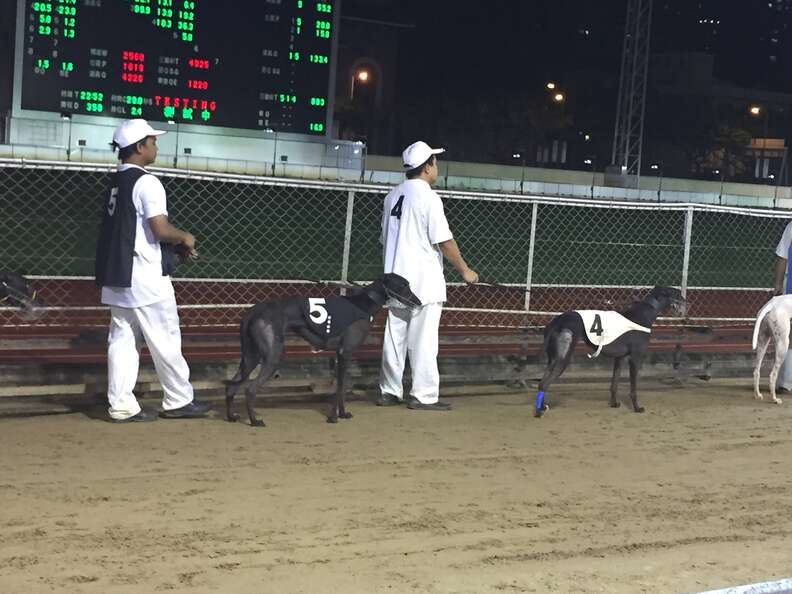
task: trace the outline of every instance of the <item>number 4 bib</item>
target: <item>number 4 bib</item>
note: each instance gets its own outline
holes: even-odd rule
[[[633,322],[617,312],[611,311],[587,310],[576,310],[582,319],[588,340],[598,348],[594,355],[589,356],[594,357],[599,355],[602,347],[612,343],[625,333],[629,331],[651,332],[650,328],[645,327]]]

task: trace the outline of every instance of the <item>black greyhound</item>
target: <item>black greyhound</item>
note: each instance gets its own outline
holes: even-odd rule
[[[247,312],[241,323],[240,332],[242,357],[239,368],[233,379],[227,382],[226,393],[227,420],[233,422],[239,418],[233,410],[233,399],[240,385],[245,382],[257,365],[261,362],[261,370],[256,380],[248,386],[245,393],[247,412],[252,426],[264,426],[264,422],[255,416],[256,390],[274,374],[283,354],[285,333],[294,331],[316,349],[336,351],[337,388],[334,403],[326,421],[336,423],[339,417],[347,419],[353,416],[345,410],[346,373],[348,360],[364,341],[370,329],[373,316],[379,311],[388,299],[392,298],[409,307],[418,307],[422,303],[412,292],[407,280],[396,274],[389,273],[350,296],[321,298],[293,296],[258,303]]]
[[[21,308],[24,313],[32,315],[35,313],[35,308],[41,306],[42,302],[38,297],[37,292],[25,277],[16,273],[3,271],[5,272],[0,272],[0,306],[11,305]]]
[[[544,402],[544,393],[554,381],[561,376],[571,360],[575,346],[581,338],[591,348],[602,354],[614,358],[613,376],[611,382],[609,406],[615,408],[621,405],[616,398],[622,363],[625,357],[629,357],[630,381],[630,396],[634,412],[643,413],[645,408],[639,406],[637,398],[637,378],[643,358],[647,350],[650,336],[649,332],[658,315],[671,308],[677,316],[683,313],[685,301],[679,289],[659,286],[652,289],[644,299],[631,305],[620,313],[623,317],[645,330],[628,330],[618,338],[606,345],[599,347],[588,338],[583,318],[577,311],[567,311],[552,319],[545,328],[543,349],[548,356],[548,363],[539,385],[535,404],[534,415],[539,418],[549,408]],[[603,332],[601,316],[595,314],[590,332],[601,335]]]

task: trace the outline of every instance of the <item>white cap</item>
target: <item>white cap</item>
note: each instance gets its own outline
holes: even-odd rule
[[[123,122],[115,131],[113,135],[113,141],[120,148],[124,148],[142,140],[149,136],[158,136],[166,133],[166,131],[156,130],[151,127],[145,119],[132,119]]]
[[[403,162],[405,169],[414,169],[425,163],[431,156],[445,152],[444,148],[433,149],[429,145],[422,141],[417,141],[406,148],[402,154]]]

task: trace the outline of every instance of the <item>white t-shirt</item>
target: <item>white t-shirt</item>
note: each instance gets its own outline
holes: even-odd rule
[[[384,272],[400,274],[410,282],[411,289],[423,304],[442,302],[446,301],[446,288],[443,270],[443,256],[437,244],[453,239],[444,213],[442,201],[426,181],[419,179],[407,180],[392,190],[385,198],[383,211],[381,241],[383,248]]]
[[[162,256],[160,244],[154,236],[148,223],[148,219],[161,215],[168,216],[165,190],[160,180],[153,175],[149,174],[140,177],[133,188],[132,197],[137,216],[136,231],[131,282],[131,287],[102,287],[101,300],[103,304],[129,308],[140,307],[157,303],[174,295],[174,291],[170,276],[163,276],[162,271]],[[123,164],[118,167],[119,172],[138,166],[129,164]]]

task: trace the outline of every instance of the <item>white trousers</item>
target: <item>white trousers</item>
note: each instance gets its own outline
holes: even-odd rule
[[[400,307],[390,307],[388,314],[384,337],[382,362],[380,378],[380,389],[383,394],[389,394],[403,400],[403,390],[402,379],[406,361],[409,357],[412,374],[412,384],[410,395],[425,404],[437,403],[439,396],[439,373],[437,361],[439,340],[438,333],[443,304],[439,302],[426,304],[419,308],[411,309]]]
[[[138,413],[141,409],[133,392],[138,377],[140,352],[144,340],[151,354],[157,374],[164,391],[162,406],[164,411],[182,407],[192,402],[194,395],[189,379],[189,367],[181,352],[181,337],[175,297],[171,297],[160,302],[137,308],[111,307],[111,321],[108,340],[108,399],[110,416],[115,419],[125,419]]]
[[[792,391],[792,348],[787,353],[785,360],[780,369],[777,381],[777,387],[781,387]]]

